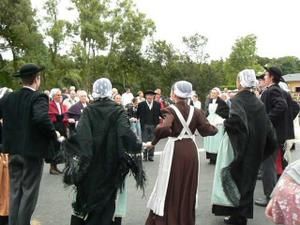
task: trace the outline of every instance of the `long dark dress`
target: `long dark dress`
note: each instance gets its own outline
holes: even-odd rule
[[[175,142],[173,159],[165,202],[164,216],[159,216],[150,211],[146,224],[147,225],[195,225],[195,206],[198,181],[198,162],[197,149],[192,139],[184,139]],[[168,137],[177,137],[183,128],[173,109],[169,107],[163,110],[165,117],[163,122],[155,131],[155,138],[151,144],[156,144],[160,139]],[[189,127],[193,134],[197,129],[202,136],[214,135],[218,131],[215,127],[209,124],[205,117],[204,113],[196,108],[193,117]],[[189,112],[189,107],[185,102],[181,101],[175,104],[176,106],[182,114],[185,119],[187,119]]]

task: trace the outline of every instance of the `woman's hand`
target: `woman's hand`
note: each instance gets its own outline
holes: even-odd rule
[[[74,124],[76,122],[75,119],[71,118],[68,118],[68,123]]]
[[[265,213],[266,217],[270,220],[273,221],[272,208],[273,203],[273,199],[271,199],[268,204],[266,208]]]
[[[148,142],[144,143],[143,142],[143,147],[147,149],[150,149],[154,147],[154,144],[153,146],[151,141]]]

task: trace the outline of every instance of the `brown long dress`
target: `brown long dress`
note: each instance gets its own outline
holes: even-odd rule
[[[171,169],[167,192],[165,202],[164,216],[159,216],[150,211],[149,215],[146,221],[146,225],[195,225],[195,205],[198,180],[198,163],[197,148],[192,139],[183,139],[175,142],[173,159]],[[162,124],[155,129],[155,138],[152,143],[154,146],[161,138],[172,137],[177,137],[183,128],[179,119],[178,119],[174,110],[169,107],[162,110],[165,117]],[[217,128],[209,124],[202,110],[195,109],[189,128],[194,133],[196,128],[202,136],[207,136],[217,134]],[[180,101],[175,104],[186,120],[187,120],[189,112],[189,107],[185,101]]]

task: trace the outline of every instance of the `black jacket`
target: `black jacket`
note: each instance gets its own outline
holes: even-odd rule
[[[278,138],[279,144],[283,144],[288,139],[294,139],[294,133],[293,120],[299,111],[298,105],[293,102],[290,95],[279,87],[276,83],[266,89],[262,94],[261,99],[265,105],[267,113],[275,129]]]
[[[56,136],[55,129],[48,115],[48,99],[47,95],[34,91],[28,88],[23,88],[12,93],[1,99],[0,104],[0,116],[3,120],[2,140],[3,144],[3,151],[10,154],[18,154],[27,157],[40,158],[46,155],[50,141],[56,141]]]
[[[145,100],[144,102],[139,103],[137,111],[137,116],[140,120],[141,126],[142,127],[146,124],[151,125],[155,125],[159,124],[159,118],[161,115],[160,105],[158,102],[154,101],[153,100],[153,105],[151,111],[149,108]]]

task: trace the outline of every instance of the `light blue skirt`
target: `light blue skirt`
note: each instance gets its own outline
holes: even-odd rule
[[[204,148],[206,152],[211,153],[218,154],[218,149],[219,151],[220,146],[224,133],[224,125],[219,125],[215,127],[219,128],[218,129],[218,133],[216,135],[212,136],[204,137],[203,144]]]
[[[122,191],[118,190],[116,202],[116,207],[114,217],[124,217],[126,216],[127,208],[127,196],[128,198],[127,189],[127,178],[125,178],[124,185],[124,187]]]
[[[224,133],[220,146],[218,153],[215,169],[214,179],[211,200],[212,204],[216,205],[227,206],[232,207],[233,205],[228,199],[223,190],[223,188],[221,178],[221,173],[222,169],[226,167],[233,161],[234,157],[234,153],[228,136],[227,133]]]
[[[131,121],[130,123],[130,127],[131,129],[135,134],[139,140],[142,140],[141,128],[140,121],[138,120],[134,122]]]

